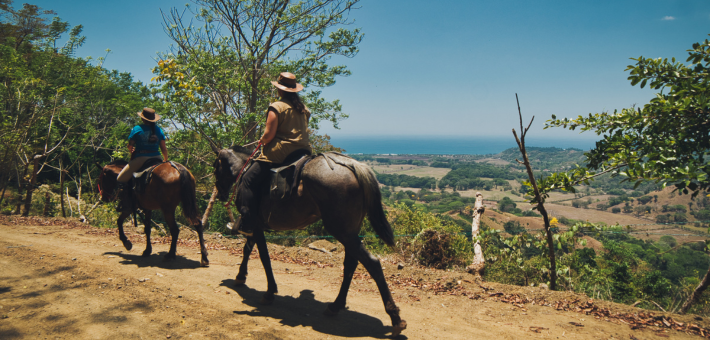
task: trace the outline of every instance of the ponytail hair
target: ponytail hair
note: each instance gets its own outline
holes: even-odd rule
[[[306,108],[304,104],[302,102],[297,92],[293,92],[281,91],[283,92],[283,96],[282,97],[292,103],[293,108],[297,110],[299,113],[304,114],[306,113]]]
[[[155,137],[157,134],[156,130],[157,126],[157,122],[152,122],[145,119],[142,119],[143,124],[145,124],[151,127],[152,129],[151,134],[149,138],[150,141],[154,140],[157,141],[157,137]]]

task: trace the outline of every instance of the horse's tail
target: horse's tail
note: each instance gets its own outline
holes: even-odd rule
[[[201,219],[198,211],[196,197],[196,185],[193,175],[183,166],[179,166],[179,171],[181,203],[184,216],[190,220],[193,225],[201,224]]]
[[[343,155],[337,155],[341,157],[332,157],[339,163],[349,168],[355,175],[363,191],[368,218],[373,228],[379,237],[389,246],[394,246],[394,234],[391,226],[387,220],[383,208],[381,194],[375,173],[367,166],[353,159]]]

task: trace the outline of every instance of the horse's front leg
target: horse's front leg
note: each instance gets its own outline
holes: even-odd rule
[[[248,273],[248,264],[250,256],[254,248],[256,242],[253,237],[247,237],[243,250],[243,256],[242,261],[240,265],[238,273],[235,280],[237,286],[244,285],[246,281]]]
[[[120,213],[120,214],[117,221],[117,225],[119,230],[119,238],[122,242],[126,250],[130,251],[132,249],[132,245],[131,241],[127,238],[124,232],[123,224],[125,220],[130,214],[130,212],[124,211]]]
[[[142,255],[144,257],[151,255],[152,251],[151,235],[152,229],[152,210],[144,210],[144,231],[146,239],[146,247]]]
[[[168,210],[170,209],[162,209],[163,214],[166,221],[170,229],[171,237],[171,245],[168,253],[165,257],[165,260],[167,261],[176,260],[176,248],[179,235],[179,229],[176,222],[174,213],[174,209]]]
[[[261,299],[260,303],[266,305],[273,303],[274,299],[274,295],[278,292],[277,287],[273,273],[272,269],[266,241],[264,235],[263,228],[260,226],[254,229],[254,236],[261,260],[263,266],[267,277],[268,286],[267,291]]]

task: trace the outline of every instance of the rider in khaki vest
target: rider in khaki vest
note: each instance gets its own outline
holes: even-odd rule
[[[264,133],[260,140],[263,147],[261,154],[243,175],[239,191],[239,211],[242,217],[238,232],[251,237],[258,215],[259,194],[262,186],[268,177],[271,168],[278,165],[286,160],[288,156],[296,152],[310,154],[311,150],[309,141],[308,126],[310,112],[301,101],[297,92],[303,90],[303,86],[296,81],[296,76],[288,72],[282,72],[277,81],[271,82],[277,89],[280,100],[269,105]]]

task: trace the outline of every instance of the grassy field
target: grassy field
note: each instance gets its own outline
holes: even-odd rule
[[[404,164],[391,165],[369,164],[376,172],[384,174],[401,174],[419,177],[433,177],[439,180],[445,176],[452,169],[444,168],[437,168],[425,166],[408,165]]]

